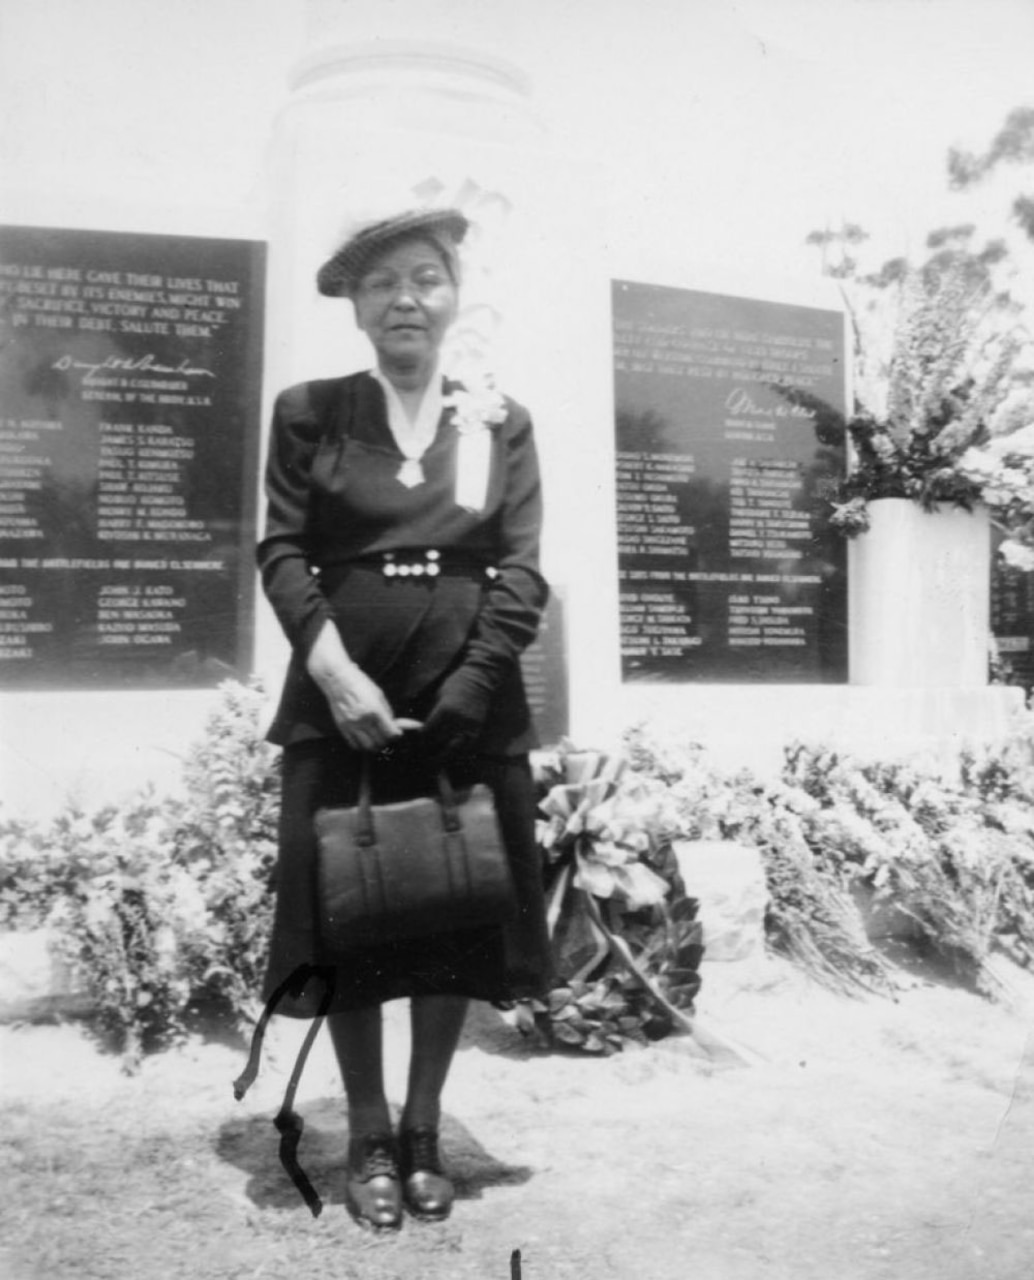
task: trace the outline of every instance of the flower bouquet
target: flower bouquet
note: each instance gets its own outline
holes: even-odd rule
[[[848,303],[855,335],[854,412],[846,427],[856,454],[853,467],[836,492],[831,523],[849,537],[869,528],[868,502],[883,498],[908,499],[933,512],[942,504],[972,510],[993,486],[997,457],[991,454],[984,471],[963,461],[1002,430],[1001,412],[1006,401],[1024,382],[1018,366],[1024,348],[1011,312],[971,257],[960,253],[908,272],[893,291],[881,290],[866,308]]]
[[[518,1025],[552,1043],[593,1053],[611,1054],[630,1041],[642,1043],[693,1026],[689,1016],[700,983],[698,967],[703,951],[695,901],[685,897],[673,860],[664,851],[661,790],[649,795],[645,783],[627,770],[625,760],[601,753],[561,750],[541,758],[538,781],[541,795],[538,839],[547,863],[548,920],[559,981],[545,1002],[532,1002],[519,1010]]]
[[[529,1002],[517,1009],[517,1024],[523,1031],[539,1033],[549,1043],[598,1054],[612,1054],[628,1042],[646,1043],[677,1031],[688,1035],[695,1050],[713,1061],[743,1065],[750,1053],[693,1017],[693,1002],[700,986],[699,967],[704,950],[696,900],[686,895],[671,841],[684,825],[669,787],[658,778],[640,774],[623,758],[564,748],[541,760],[538,781],[542,792],[539,840],[547,861],[548,920],[560,982],[544,1001]]]

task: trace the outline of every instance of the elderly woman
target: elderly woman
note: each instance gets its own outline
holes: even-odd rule
[[[346,1205],[361,1224],[390,1230],[401,1225],[403,1203],[415,1216],[440,1220],[450,1213],[454,1190],[440,1163],[437,1144],[442,1092],[470,998],[500,1003],[541,993],[548,984],[550,956],[534,827],[535,801],[527,754],[534,742],[518,656],[534,636],[548,591],[539,572],[540,484],[530,416],[514,401],[442,379],[438,351],[458,308],[458,247],[469,225],[460,211],[407,212],[361,229],[319,270],[319,292],[352,300],[358,327],[372,343],[377,366],[368,372],[304,383],[283,391],[276,402],[267,474],[268,519],[258,554],[264,588],[294,651],[270,739],[284,747],[277,903],[266,993],[302,966],[323,964],[317,917],[315,811],[322,805],[355,804],[361,758],[372,759],[374,801],[425,793],[438,766],[460,785],[482,780],[492,788],[518,897],[518,916],[506,926],[456,931],[445,918],[435,936],[353,951],[336,969],[329,1023],[347,1097],[349,1129]],[[411,1001],[412,1050],[397,1142],[383,1084],[381,1004],[405,996]],[[311,981],[284,1009],[295,1017],[313,1017],[321,996]]]

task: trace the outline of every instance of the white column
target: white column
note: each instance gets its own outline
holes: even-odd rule
[[[465,252],[461,317],[453,332],[464,347],[481,346],[501,388],[529,407],[535,421],[546,491],[545,573],[567,596],[572,716],[578,733],[595,737],[617,690],[617,578],[614,555],[613,430],[608,283],[599,182],[585,164],[550,152],[544,130],[534,114],[531,84],[524,72],[491,49],[451,41],[457,4],[333,2],[313,5],[312,46],[292,72],[292,97],[277,123],[270,151],[270,261],[266,387],[267,408],[278,389],[305,378],[339,375],[371,364],[371,351],[354,327],[351,303],[317,295],[314,274],[356,216],[428,204],[461,206],[473,222]],[[256,665],[271,690],[278,689],[287,649],[264,601],[257,617]]]

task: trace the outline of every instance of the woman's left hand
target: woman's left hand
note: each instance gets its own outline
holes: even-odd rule
[[[464,665],[451,674],[443,684],[435,703],[424,724],[425,745],[430,757],[443,761],[473,745],[481,734],[488,712],[495,683],[488,674],[470,665]]]

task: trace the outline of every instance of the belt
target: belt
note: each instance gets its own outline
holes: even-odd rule
[[[379,569],[384,578],[434,578],[442,574],[452,574],[474,576],[484,576],[491,580],[498,577],[498,569],[471,556],[438,551],[434,549],[388,552],[361,558],[353,562]]]

